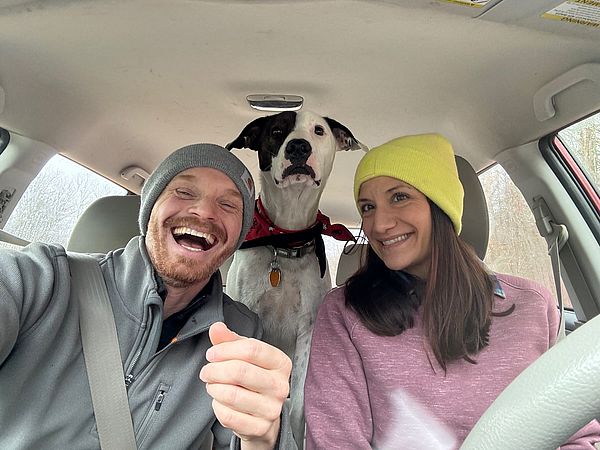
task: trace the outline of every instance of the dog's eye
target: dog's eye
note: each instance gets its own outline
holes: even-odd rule
[[[316,125],[314,130],[315,134],[319,136],[323,136],[324,134],[324,128],[320,125]]]
[[[278,137],[282,135],[283,131],[279,128],[273,128],[271,131],[271,135],[274,137]]]

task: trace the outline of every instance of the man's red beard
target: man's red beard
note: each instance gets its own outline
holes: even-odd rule
[[[145,241],[150,259],[156,271],[166,285],[179,288],[187,287],[209,278],[234,251],[235,242],[227,247],[223,247],[219,250],[211,250],[211,257],[200,263],[191,258],[169,254],[166,242],[167,236],[160,232],[171,234],[172,228],[180,226],[196,229],[215,235],[218,241],[217,245],[225,241],[224,233],[211,223],[205,223],[189,218],[169,218],[161,229],[156,220],[151,217]]]

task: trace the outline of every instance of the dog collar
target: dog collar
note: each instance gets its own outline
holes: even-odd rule
[[[316,229],[320,225],[320,234],[324,234],[341,241],[356,241],[353,235],[343,224],[331,224],[330,219],[319,210],[317,213],[316,221],[314,225],[304,230],[289,230],[276,226],[268,216],[259,196],[255,203],[254,219],[251,227],[245,238],[244,243],[271,236],[282,235],[296,235],[300,237],[308,230]],[[302,245],[301,241],[298,245]]]
[[[342,241],[356,240],[352,233],[342,224],[331,224],[330,219],[319,211],[314,225],[304,230],[287,230],[276,226],[268,216],[259,196],[255,203],[255,207],[253,224],[240,248],[243,249],[261,246],[270,246],[283,256],[283,252],[289,251],[291,256],[295,251],[300,258],[302,252],[308,253],[310,247],[314,246],[316,255],[319,262],[321,277],[323,279],[326,268],[326,254],[322,235],[325,234]],[[306,250],[299,250],[306,246]]]

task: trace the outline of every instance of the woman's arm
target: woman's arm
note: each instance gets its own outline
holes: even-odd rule
[[[306,443],[307,450],[340,448],[355,449],[371,449],[373,426],[367,384],[360,355],[351,338],[352,324],[347,321],[342,288],[329,293],[319,311],[313,335],[308,369],[305,386],[305,411],[307,428]]]

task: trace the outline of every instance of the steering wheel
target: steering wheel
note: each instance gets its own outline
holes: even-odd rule
[[[556,449],[589,422],[600,415],[600,314],[557,343],[520,374],[496,399],[476,424],[461,447],[461,450],[491,450]]]

